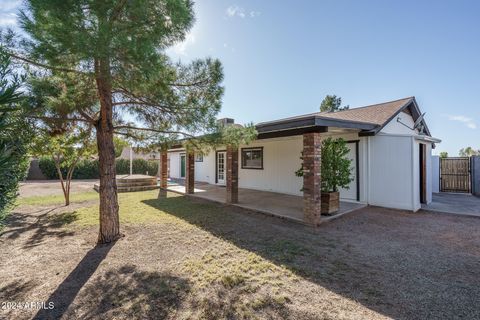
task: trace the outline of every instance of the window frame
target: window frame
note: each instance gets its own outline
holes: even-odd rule
[[[198,153],[196,154],[195,155],[195,162],[203,162],[204,160],[203,154]]]
[[[241,148],[241,168],[243,169],[262,170],[264,169],[264,147],[262,146],[260,147],[249,147]],[[257,150],[261,151],[261,166],[259,167],[244,166],[244,152],[250,151],[252,150]]]

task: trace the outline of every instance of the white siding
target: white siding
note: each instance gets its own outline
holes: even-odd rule
[[[247,147],[254,147],[259,146],[263,147],[263,170],[253,169],[241,169],[241,151],[239,155],[239,187],[297,195],[303,195],[301,190],[303,183],[303,178],[295,176],[295,171],[301,167],[301,153],[303,146],[303,136],[296,136],[281,139],[259,140],[252,143]]]
[[[293,136],[284,138],[257,140],[247,146],[241,146],[239,149],[239,187],[244,188],[276,192],[303,196],[301,189],[303,184],[303,178],[295,176],[295,171],[299,169],[301,165],[301,153],[303,146],[303,136]],[[366,184],[364,179],[367,175],[365,149],[366,151],[366,138],[359,138],[356,133],[345,135],[335,135],[334,138],[341,137],[347,140],[360,140],[359,145],[359,172],[358,176],[360,188],[360,201],[366,202]],[[201,182],[207,182],[211,184],[215,184],[215,150],[204,155],[203,162],[195,162],[195,180]],[[263,147],[264,165],[264,169],[241,169],[241,148],[248,147],[258,147]],[[170,177],[175,178],[180,178],[180,159],[179,154],[185,151],[169,152],[170,166]],[[220,147],[216,150],[225,150],[225,148]],[[354,143],[348,145],[354,147]],[[342,199],[342,191],[340,195]]]
[[[426,156],[427,154],[426,161],[426,196],[427,204],[431,203],[432,202],[433,182],[433,177],[435,177],[431,174],[433,173],[432,166],[432,154],[431,156],[432,150],[432,145],[430,144],[426,144],[427,149],[426,150]]]
[[[206,182],[211,184],[215,184],[215,150],[203,156],[203,162],[195,162],[195,181]]]
[[[332,132],[321,135],[324,137],[331,136],[335,138],[340,137],[350,141],[359,140],[359,170],[358,175],[360,191],[360,201],[372,205],[416,211],[420,208],[419,179],[419,142],[415,138],[415,132],[411,130],[407,133],[392,120],[387,129],[390,133],[381,132],[375,136],[359,138],[357,133],[339,135]],[[248,146],[240,146],[239,151],[239,187],[244,188],[276,192],[302,196],[303,178],[295,176],[295,171],[301,167],[301,153],[303,145],[303,136],[297,136],[293,137],[259,140],[255,141]],[[215,184],[215,150],[203,156],[203,162],[195,162],[195,180]],[[263,147],[264,169],[241,169],[241,147]],[[435,166],[432,162],[431,155],[431,144],[427,143],[427,202],[431,202],[431,194],[435,187],[433,171]],[[180,153],[185,152],[176,150],[169,153],[170,169],[170,178],[180,178]],[[402,121],[407,121],[408,115],[402,113]],[[341,191],[340,198],[344,198]],[[217,150],[225,150],[224,147]]]
[[[416,210],[417,205],[414,205],[414,193],[418,194],[415,189],[414,184],[414,176],[418,176],[413,164],[415,150],[412,137],[402,136],[376,135],[378,136],[369,137],[369,172],[368,203],[372,205],[411,210]],[[418,161],[416,161],[417,165],[418,170]]]
[[[169,177],[172,178],[180,178],[180,153],[182,153],[185,151],[179,152],[181,151],[177,151],[173,152],[169,152],[168,154],[169,168]]]
[[[382,127],[381,133],[388,134],[397,134],[416,135],[418,132],[418,130],[412,130],[409,128],[413,128],[414,124],[413,118],[408,114],[403,112],[400,112],[400,114],[389,122],[383,129]],[[398,119],[400,119],[401,123],[397,120]]]
[[[430,179],[432,187],[432,192],[434,193],[438,193],[439,191],[439,178],[440,172],[439,163],[440,159],[439,156],[432,156],[431,159],[431,179]]]

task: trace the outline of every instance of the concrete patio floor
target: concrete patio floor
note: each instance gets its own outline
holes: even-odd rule
[[[246,209],[303,223],[303,198],[299,196],[263,191],[239,188],[239,202],[233,205]],[[196,182],[194,192],[191,196],[221,203],[225,203],[226,197],[226,188],[223,186],[212,185],[207,183]],[[322,221],[328,221],[339,217],[345,214],[366,206],[365,204],[341,201],[339,212],[331,216],[322,216]],[[168,190],[185,194],[185,188],[180,181],[173,183],[169,183]]]
[[[457,214],[464,215],[476,216],[480,217],[480,198],[470,194],[456,193],[433,193],[432,198],[432,203],[426,205],[422,205],[422,209],[428,211]]]

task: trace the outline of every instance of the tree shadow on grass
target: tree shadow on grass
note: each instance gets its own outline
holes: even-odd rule
[[[143,271],[138,271],[135,265],[125,265],[118,269],[112,269],[88,284],[82,292],[77,305],[65,314],[66,318],[99,319],[163,319],[176,312],[191,287],[185,279],[173,276],[167,273]]]
[[[0,301],[26,301],[27,294],[33,290],[38,284],[36,281],[30,280],[17,279],[9,283],[1,286],[0,287]]]
[[[17,239],[23,234],[27,234],[27,239],[23,247],[26,249],[39,245],[44,239],[54,237],[61,239],[65,237],[72,236],[75,232],[64,230],[63,227],[72,223],[78,219],[76,211],[70,211],[53,214],[51,213],[59,207],[54,207],[56,208],[49,209],[41,214],[14,213],[7,218],[6,224],[9,228],[0,233],[0,237],[8,239]]]
[[[34,318],[35,319],[58,319],[62,317],[74,300],[78,293],[87,282],[110,251],[114,244],[107,245],[100,245],[90,250],[78,264],[76,267],[64,280],[50,296],[46,301],[47,304],[53,301],[54,309],[42,309],[38,311]]]

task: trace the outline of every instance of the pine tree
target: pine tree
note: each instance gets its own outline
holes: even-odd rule
[[[100,229],[98,243],[114,242],[120,235],[115,165],[114,134],[120,134],[140,139],[166,140],[192,136],[193,134],[212,131],[215,126],[215,118],[221,107],[223,73],[221,63],[213,59],[194,60],[187,65],[172,62],[165,52],[167,48],[183,40],[194,22],[193,2],[186,0],[77,0],[68,1],[46,0],[28,0],[19,15],[21,28],[29,35],[29,39],[23,39],[20,51],[18,45],[9,48],[11,56],[32,66],[55,73],[74,74],[94,83],[98,103],[97,107],[85,106],[73,106],[59,121],[82,121],[95,126],[99,161],[100,183]],[[123,120],[126,113],[135,119],[134,123]]]
[[[334,112],[338,111],[347,110],[349,109],[349,105],[341,107],[342,101],[341,97],[337,97],[336,95],[327,95],[323,100],[320,106],[320,111],[323,112]]]

